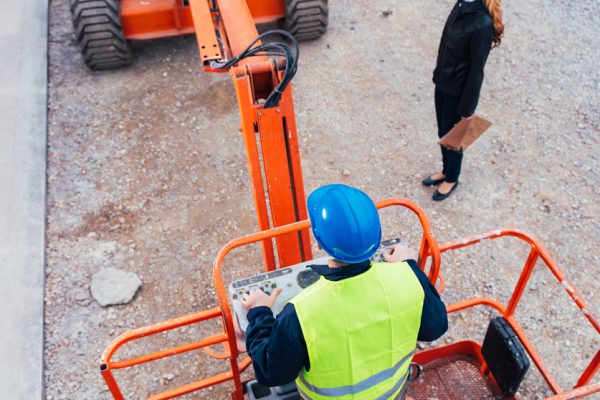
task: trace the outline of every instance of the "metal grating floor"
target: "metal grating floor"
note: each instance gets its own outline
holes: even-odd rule
[[[423,371],[418,380],[409,382],[408,395],[415,400],[491,400],[503,399],[501,392],[488,378],[481,375],[479,362],[473,357],[465,355],[456,355],[437,360],[423,366]]]

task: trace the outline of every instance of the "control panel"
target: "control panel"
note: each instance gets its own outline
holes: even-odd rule
[[[245,332],[248,325],[246,314],[246,310],[240,302],[244,294],[248,293],[253,290],[260,289],[269,294],[279,287],[283,290],[276,300],[272,308],[274,315],[277,315],[282,310],[286,303],[303,289],[309,286],[318,280],[320,275],[309,267],[312,265],[326,265],[329,257],[322,257],[315,259],[272,271],[263,273],[250,277],[234,281],[229,287],[229,292],[231,303],[241,329]],[[384,261],[383,254],[388,248],[400,242],[400,238],[395,238],[386,241],[382,241],[380,247],[377,251],[371,258],[371,262],[380,262]]]

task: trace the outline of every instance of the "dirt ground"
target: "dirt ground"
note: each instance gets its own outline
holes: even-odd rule
[[[461,185],[450,199],[439,204],[431,201],[432,190],[418,183],[426,174],[440,170],[440,157],[436,142],[431,76],[441,30],[453,1],[331,0],[329,32],[320,40],[302,44],[299,71],[293,83],[306,193],[326,183],[341,182],[360,187],[376,199],[405,196],[419,204],[429,214],[437,240],[443,242],[509,225],[537,236],[597,313],[600,306],[599,256],[600,172],[600,54],[597,39],[600,35],[600,3],[595,1],[561,1],[529,0],[505,3],[506,35],[501,47],[491,52],[478,111],[495,124],[465,156]],[[228,74],[207,74],[201,70],[194,36],[136,43],[137,61],[127,69],[98,73],[85,69],[75,42],[66,1],[50,0],[47,260],[45,306],[45,387],[47,399],[110,399],[99,372],[99,356],[112,339],[124,331],[216,306],[210,271],[216,252],[229,240],[257,230],[234,90]],[[539,264],[516,315],[562,386],[570,387],[600,347],[600,339],[550,274]],[[442,296],[447,303],[482,294],[507,301],[529,250],[513,240],[501,240],[444,255],[441,266],[448,284]],[[199,352],[117,374],[127,398],[140,398],[225,368]],[[94,273],[108,265],[137,273],[144,286],[129,305],[103,308],[92,299],[88,286]],[[481,341],[491,314],[484,309],[451,317],[451,330],[438,344],[469,336]],[[195,340],[212,332],[213,327],[199,326],[132,347],[124,355]],[[385,237],[401,236],[418,245],[415,220],[404,213],[385,212]],[[538,399],[550,394],[533,367],[520,391],[523,399]],[[236,258],[230,276],[241,275],[260,267],[257,249]],[[227,399],[227,387],[219,387],[187,398]]]

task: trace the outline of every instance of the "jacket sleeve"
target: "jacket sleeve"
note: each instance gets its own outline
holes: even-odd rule
[[[433,284],[430,281],[414,260],[406,260],[417,277],[423,288],[424,294],[424,300],[420,326],[417,341],[432,341],[437,339],[443,335],[448,329],[448,324],[446,308]]]
[[[309,369],[307,349],[296,312],[293,304],[287,303],[275,320],[270,308],[263,306],[250,309],[247,316],[249,323],[246,333],[246,345],[248,353],[252,360],[256,378],[261,384],[272,387],[285,384],[294,380],[305,365]]]
[[[470,54],[469,71],[463,92],[459,103],[458,112],[461,117],[469,117],[474,113],[478,103],[481,88],[484,77],[484,67],[491,48],[493,37],[493,28],[491,24],[486,22],[484,25],[480,26],[471,34],[470,41]]]

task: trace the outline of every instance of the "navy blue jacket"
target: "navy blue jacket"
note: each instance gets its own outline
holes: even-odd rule
[[[445,25],[439,47],[436,65],[433,75],[433,81],[438,89],[447,94],[460,97],[458,112],[459,116],[468,117],[474,113],[477,105],[484,76],[484,67],[492,45],[494,32],[491,18],[481,0],[476,0],[469,2],[458,0],[452,10]]]
[[[271,308],[264,306],[256,307],[249,310],[247,317],[249,322],[246,332],[246,345],[248,353],[252,359],[256,378],[260,383],[271,387],[285,384],[293,381],[304,366],[309,371],[310,365],[306,345],[298,318],[293,304],[287,303],[275,320]],[[418,279],[424,291],[424,301],[420,327],[418,337],[418,341],[432,341],[443,335],[448,327],[446,308],[435,288],[413,260],[406,260]],[[315,265],[310,267],[328,280],[337,281],[358,275],[368,270],[372,266],[368,260],[361,263],[346,266],[339,268],[330,268],[325,265]]]

